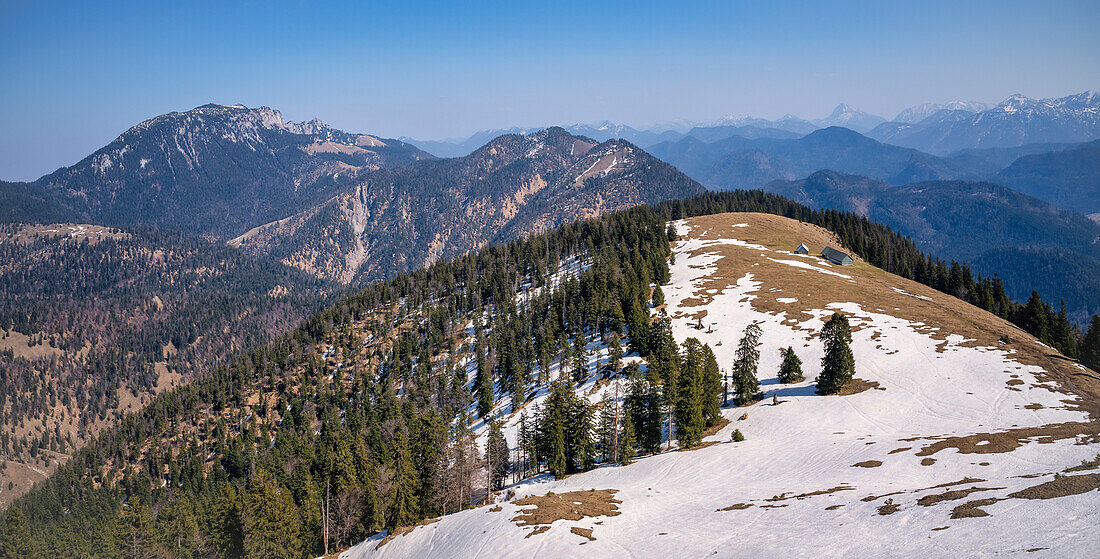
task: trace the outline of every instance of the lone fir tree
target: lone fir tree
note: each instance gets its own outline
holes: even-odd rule
[[[759,387],[757,376],[757,368],[760,354],[758,348],[761,335],[761,328],[754,322],[747,327],[735,355],[735,361],[732,368],[732,380],[735,387],[735,399],[738,404],[743,404],[755,397]]]
[[[785,385],[802,381],[804,378],[801,367],[801,361],[795,353],[792,346],[787,348],[779,350],[783,360],[778,374],[778,380]]]
[[[817,391],[822,394],[832,394],[852,380],[854,372],[854,358],[850,348],[850,344],[852,339],[850,326],[846,317],[839,313],[834,313],[826,323],[820,336],[825,347],[825,352],[822,361],[822,371],[817,380]]]

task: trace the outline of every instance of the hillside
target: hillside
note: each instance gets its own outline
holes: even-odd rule
[[[334,188],[359,172],[400,165],[431,156],[401,141],[342,132],[317,121],[298,123],[285,121],[279,111],[264,107],[250,109],[240,105],[225,106],[209,104],[187,111],[164,114],[140,123],[79,162],[34,181],[31,188],[0,184],[0,199],[13,199],[18,205],[2,216],[9,221],[41,221],[42,196],[69,213],[64,219],[119,226],[144,225],[223,237],[233,237],[256,225],[285,216],[331,196]]]
[[[652,154],[684,171],[688,175],[711,189],[758,188],[774,180],[794,180],[824,168],[868,176],[899,184],[922,180],[972,178],[978,177],[965,163],[879,142],[846,128],[831,127],[815,131],[801,138],[794,139],[730,137],[708,143],[693,137],[670,143],[663,143],[649,148]]]
[[[702,192],[702,187],[673,168],[626,141],[611,140],[600,143],[555,127],[530,134],[500,136],[464,158],[421,161],[399,168],[371,173],[316,207],[250,230],[232,241],[234,245],[299,268],[317,276],[346,283],[380,279],[476,249],[495,241],[506,241],[528,233],[549,229],[562,223],[636,205],[677,198]]]
[[[834,556],[960,556],[1041,550],[1052,556],[1086,556],[1100,541],[1095,532],[1100,481],[1095,472],[1100,426],[1100,381],[1004,321],[943,294],[864,264],[841,268],[789,252],[802,241],[815,253],[836,239],[818,228],[768,214],[728,214],[693,218],[680,223],[670,283],[663,288],[674,335],[679,341],[692,336],[710,345],[727,372],[743,328],[755,321],[763,330],[759,375],[764,398],[747,406],[722,409],[728,423],[696,449],[642,457],[631,465],[606,467],[554,481],[540,476],[498,493],[496,504],[449,515],[391,538],[372,537],[340,557],[563,556],[783,556],[824,553]],[[814,394],[813,384],[822,350],[816,338],[825,317],[839,310],[852,320],[856,376],[864,390],[830,397]],[[778,348],[794,346],[808,379],[790,386],[777,383]],[[745,442],[729,442],[734,427],[744,434]],[[603,386],[588,398],[595,400],[610,390]]]
[[[1073,148],[1057,151],[1024,155],[995,175],[995,180],[1023,193],[1048,202],[1054,205],[1088,215],[1100,214],[1100,139]]]
[[[25,225],[0,225],[0,459],[0,506],[6,506],[122,415],[139,409],[155,395],[198,375],[223,359],[271,340],[320,308],[334,287],[290,268],[253,259],[219,243],[144,229],[116,229],[83,224]]]

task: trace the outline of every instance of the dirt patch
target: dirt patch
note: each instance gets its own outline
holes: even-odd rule
[[[852,465],[852,467],[873,468],[881,466],[883,463],[878,460],[866,460],[868,461],[863,461]]]
[[[834,493],[842,491],[853,490],[855,489],[853,487],[846,485],[842,485],[831,488],[795,495],[789,495],[786,493],[766,499],[766,501],[775,502],[791,499],[801,500],[810,497]]]
[[[717,423],[713,426],[707,429],[703,433],[702,438],[715,435],[723,428],[730,424],[730,422],[726,417],[721,417]]]
[[[608,516],[616,516],[620,514],[618,507],[621,502],[613,497],[618,491],[613,489],[597,490],[592,489],[587,491],[576,491],[559,494],[549,493],[543,496],[532,496],[515,501],[515,505],[523,507],[532,506],[536,508],[521,511],[511,520],[519,526],[548,525],[558,520],[580,520],[587,517]]]
[[[879,515],[888,515],[892,514],[896,512],[900,509],[899,505],[895,504],[892,500],[888,500],[885,504],[877,508]]]
[[[944,530],[949,529],[949,526],[943,526],[941,527],[933,528],[932,531],[940,531]]]
[[[937,494],[927,495],[917,500],[918,505],[926,507],[932,506],[944,501],[957,500],[964,498],[975,492],[995,490],[1004,488],[990,488],[970,487],[972,488],[952,490]]]
[[[887,454],[895,454],[911,450],[912,447],[904,447],[892,450]]]
[[[414,526],[402,527],[398,527],[379,542],[375,549],[379,549],[397,537],[402,536],[413,531],[417,527],[429,525],[439,521],[441,518],[433,518],[424,520]]]
[[[1053,480],[1009,494],[1009,498],[1036,499],[1049,499],[1080,494],[1100,489],[1100,473],[1057,477]]]
[[[493,507],[489,509],[488,508],[488,512],[500,512],[502,509],[503,508],[499,505],[497,505]]]
[[[1021,380],[1017,378],[1012,378],[1006,382],[1006,385],[1011,386],[1016,386],[1024,384],[1024,381]]]
[[[536,535],[546,532],[550,529],[550,525],[541,525],[537,526],[525,536],[525,539],[529,538]]]
[[[835,394],[841,396],[846,396],[858,394],[871,389],[880,390],[885,390],[885,388],[880,387],[879,383],[875,381],[868,381],[858,378],[854,378],[838,390]]]
[[[574,534],[584,537],[588,539],[588,541],[596,541],[596,538],[592,536],[593,529],[575,527],[571,527],[570,531]]]
[[[958,481],[944,483],[933,486],[925,489],[935,489],[955,486],[959,485],[976,483],[985,482],[986,480],[979,478],[975,478],[965,477]]]
[[[984,511],[981,507],[991,505],[1001,500],[996,498],[986,498],[967,502],[957,506],[954,508],[950,517],[951,519],[974,518],[990,516],[988,512]]]
[[[936,463],[936,459],[932,458],[925,458],[921,460],[920,464],[923,466],[930,466]]]
[[[865,497],[860,500],[863,502],[869,502],[877,500],[881,498],[905,493],[905,491],[897,491],[893,492],[880,495],[872,495]]]
[[[677,451],[683,452],[692,451],[702,449],[716,444],[720,441],[705,441],[695,446],[687,448],[682,448]]]
[[[985,454],[1010,452],[1021,446],[1031,438],[1041,444],[1047,444],[1059,440],[1078,437],[1085,437],[1090,441],[1095,440],[1100,429],[1100,422],[1070,422],[1027,428],[1021,428],[995,433],[982,433],[963,436],[948,437],[926,446],[916,453],[917,456],[930,456],[948,448],[955,448],[961,454]]]
[[[825,510],[829,511],[836,510],[843,507],[845,505],[841,504],[837,504],[826,507],[825,506]]]
[[[717,509],[716,512],[730,511],[735,510],[743,510],[754,506],[750,503],[737,503],[724,508]]]
[[[1033,410],[1044,409],[1044,405],[1037,403],[1030,403],[1023,406],[1024,409]]]

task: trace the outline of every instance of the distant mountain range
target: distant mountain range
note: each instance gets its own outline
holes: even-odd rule
[[[1025,300],[1034,288],[1048,301],[1066,301],[1068,314],[1079,323],[1084,323],[1091,314],[1100,312],[1100,273],[1100,226],[1077,213],[1056,208],[1047,203],[998,184],[968,181],[928,181],[897,185],[861,176],[830,171],[820,171],[797,181],[777,181],[767,184],[764,189],[812,207],[830,208],[859,213],[911,237],[922,250],[942,258],[966,261],[977,271],[987,276],[996,274],[1006,282],[1014,299]]]
[[[721,190],[739,188],[756,188],[775,180],[794,180],[821,169],[831,169],[883,179],[898,185],[919,180],[978,178],[977,174],[964,163],[923,153],[917,150],[884,144],[846,128],[831,127],[818,130],[800,138],[792,139],[730,137],[710,143],[691,137],[650,147],[651,153],[677,167],[709,188]]]
[[[726,138],[717,130],[748,127],[779,130],[803,136],[821,128],[841,126],[867,135],[882,142],[945,156],[966,149],[1003,148],[1045,143],[1078,143],[1100,138],[1100,127],[1097,123],[1100,94],[1087,90],[1082,93],[1054,99],[1035,100],[1016,94],[994,107],[979,101],[958,100],[945,103],[926,103],[902,110],[891,121],[841,103],[825,118],[808,120],[789,114],[775,120],[771,120],[743,115],[730,115],[709,121],[695,122],[682,119],[642,129],[606,121],[593,124],[577,124],[562,126],[566,131],[602,141],[615,138],[624,139],[646,149],[659,143],[677,141],[700,129],[715,129],[706,142]],[[434,141],[406,138],[400,139],[439,157],[464,156],[498,135],[531,133],[542,128],[514,128],[482,130],[469,137]]]
[[[1019,94],[1012,96],[996,106],[980,112],[952,107],[942,109],[917,122],[892,122],[880,124],[868,133],[870,137],[888,143],[917,149],[939,155],[944,155],[960,150],[974,148],[1014,147],[1034,143],[1063,142],[1082,142],[1100,138],[1100,92],[1087,91],[1082,93],[1065,97],[1039,100],[1031,99]]]

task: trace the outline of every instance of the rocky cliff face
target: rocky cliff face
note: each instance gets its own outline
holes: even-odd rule
[[[601,143],[554,128],[530,134],[501,136],[466,157],[443,160],[423,160],[407,166],[368,173],[321,204],[281,220],[252,229],[230,242],[245,249],[271,256],[316,275],[346,283],[380,278],[501,240],[505,240],[567,222],[639,204],[686,196],[704,191],[700,185],[628,142],[613,140]]]

